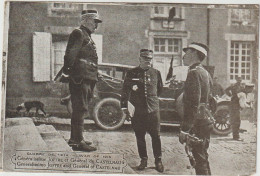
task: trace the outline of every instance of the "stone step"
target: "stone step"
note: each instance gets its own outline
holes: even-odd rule
[[[72,151],[72,150],[64,139],[60,134],[52,125],[47,125],[43,124],[39,126],[36,126],[42,138],[45,142],[47,144],[48,150],[49,151]]]
[[[46,144],[41,136],[38,131],[31,118],[21,117],[19,118],[10,118],[5,119],[4,139],[3,160],[3,168],[5,171],[9,171],[14,170],[15,165],[12,163],[11,159],[15,154],[17,149],[18,150],[29,150],[44,151],[48,149],[48,148]]]

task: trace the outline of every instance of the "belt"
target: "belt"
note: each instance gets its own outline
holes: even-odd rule
[[[97,64],[96,64],[92,62],[90,62],[84,59],[78,59],[83,62],[84,62],[89,65],[93,66],[97,68]]]

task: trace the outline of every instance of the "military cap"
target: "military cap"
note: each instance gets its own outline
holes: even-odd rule
[[[208,50],[209,50],[207,46],[201,43],[198,43],[195,42],[191,43],[188,47],[184,48],[183,49],[184,53],[185,52],[189,49],[194,49],[202,53],[206,56],[207,56],[207,54]]]
[[[81,14],[81,19],[84,20],[88,18],[92,18],[93,19],[98,23],[102,23],[102,20],[99,19],[99,15],[97,10],[83,10]]]
[[[152,59],[153,57],[153,51],[148,49],[141,49],[140,52],[140,57],[146,57]]]

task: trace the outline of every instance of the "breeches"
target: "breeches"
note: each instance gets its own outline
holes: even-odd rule
[[[69,86],[71,97],[72,107],[73,113],[72,111],[71,122],[71,137],[70,139],[76,142],[79,142],[83,140],[84,122],[84,114],[89,111],[88,110],[88,106],[91,99],[93,95],[93,90],[95,85],[95,81],[83,80],[80,84],[76,84],[72,81],[70,81]]]
[[[192,149],[192,153],[195,159],[196,163],[195,167],[196,175],[211,175],[210,164],[209,166],[208,156],[207,149],[208,151],[210,140],[210,134],[212,129],[205,125],[201,126],[196,126],[194,127],[195,135],[204,141],[203,143],[195,144],[193,144]]]
[[[152,139],[152,146],[153,150],[154,158],[161,158],[161,149],[160,130],[160,118],[159,111],[155,111],[155,112],[137,115],[134,116],[132,120],[132,124],[135,134],[137,142],[138,151],[140,158],[144,159],[148,159],[146,144],[145,137],[146,133],[149,133]]]
[[[239,130],[241,122],[240,115],[240,108],[239,104],[238,104],[231,102],[230,109],[231,126],[232,127],[233,137],[239,137]]]

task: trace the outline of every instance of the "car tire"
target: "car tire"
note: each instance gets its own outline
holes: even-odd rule
[[[230,109],[228,104],[222,104],[217,106],[216,111],[214,114],[215,122],[213,128],[213,133],[218,135],[225,136],[231,133],[232,131],[231,125],[230,122]]]
[[[126,116],[121,109],[119,100],[115,98],[104,98],[95,105],[93,113],[95,124],[96,122],[96,125],[103,129],[108,130],[115,130],[121,127],[124,123]]]

